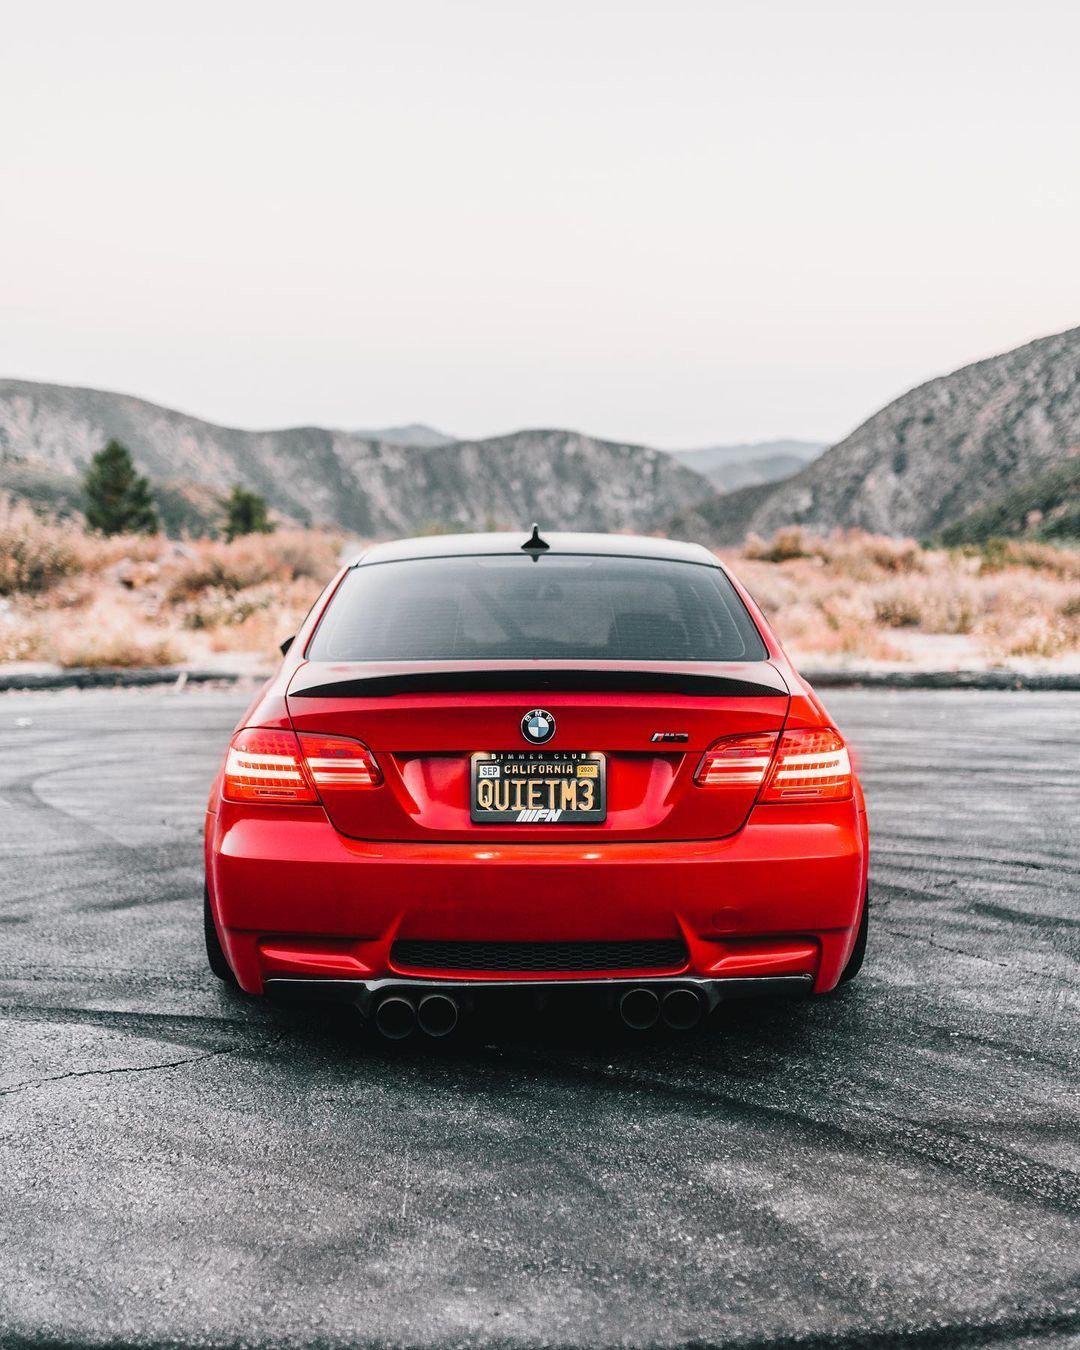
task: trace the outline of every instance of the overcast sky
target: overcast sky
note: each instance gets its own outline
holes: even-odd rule
[[[813,3],[809,0],[572,0],[186,1],[182,4],[28,1],[4,7],[0,58],[0,374],[124,390],[232,425],[330,424],[355,427],[422,420],[464,436],[546,425],[674,447],[786,435],[836,440],[884,402],[927,377],[1080,321],[1080,5],[1068,0]]]

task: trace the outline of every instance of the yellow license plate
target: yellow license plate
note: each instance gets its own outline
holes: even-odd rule
[[[530,750],[477,753],[472,756],[470,818],[476,824],[522,824],[543,825],[600,823],[606,818],[606,763],[604,754],[593,752],[553,752]]]

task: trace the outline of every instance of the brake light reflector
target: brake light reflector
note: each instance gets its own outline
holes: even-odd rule
[[[246,728],[233,737],[226,759],[223,794],[230,801],[273,803],[313,803],[319,800],[301,764],[300,746],[293,731],[258,728]]]
[[[842,738],[832,729],[792,730],[783,733],[774,766],[760,798],[762,802],[788,802],[845,799],[852,794],[852,776],[849,756]]]
[[[307,769],[316,787],[332,788],[337,790],[374,787],[382,783],[382,774],[370,750],[360,742],[350,738],[302,732],[299,737]]]
[[[777,739],[776,732],[728,737],[714,744],[704,754],[694,779],[699,785],[709,787],[737,786],[742,787],[761,785],[771,760]]]

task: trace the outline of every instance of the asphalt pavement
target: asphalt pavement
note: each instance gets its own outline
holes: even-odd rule
[[[385,1046],[341,1011],[288,1009],[230,994],[205,971],[200,932],[202,807],[216,761],[246,696],[238,692],[153,690],[0,696],[0,1345],[666,1344],[904,1346],[1080,1344],[1080,865],[1080,695],[1071,693],[830,691],[827,702],[859,752],[873,820],[873,925],[864,975],[840,996],[728,1005],[699,1033],[636,1038],[566,1019],[485,1024],[448,1042]]]

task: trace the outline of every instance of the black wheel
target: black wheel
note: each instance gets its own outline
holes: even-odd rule
[[[837,983],[843,984],[852,980],[857,976],[863,965],[867,947],[869,911],[870,905],[868,889],[864,899],[862,916],[855,943],[848,961]]]
[[[219,938],[211,909],[208,888],[204,884],[204,931],[207,959],[210,969],[215,976],[228,984],[236,986],[236,978],[229,964]]]

